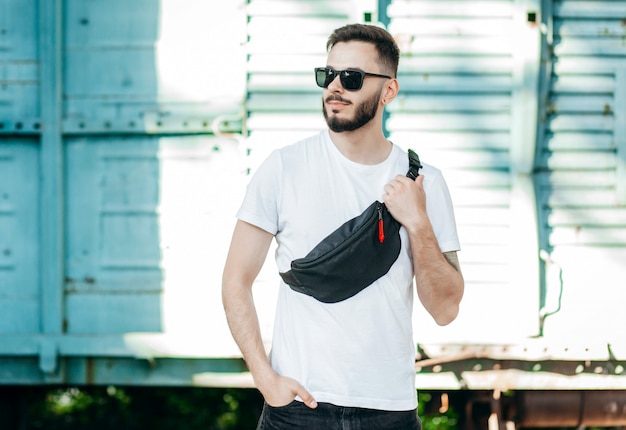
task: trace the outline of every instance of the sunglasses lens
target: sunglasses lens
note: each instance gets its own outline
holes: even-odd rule
[[[327,88],[332,81],[336,75],[334,70],[329,68],[315,68],[316,81],[317,85],[322,88]]]
[[[351,70],[337,71],[331,68],[325,67],[315,68],[316,84],[322,88],[327,88],[330,83],[336,78],[337,74],[339,74],[341,84],[344,89],[352,91],[361,89],[365,75],[366,74],[359,71]]]
[[[340,77],[341,83],[343,87],[347,90],[358,90],[362,87],[364,75],[358,71],[352,71],[346,70],[348,71],[342,71]]]

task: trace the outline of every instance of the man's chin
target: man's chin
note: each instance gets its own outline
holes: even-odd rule
[[[340,123],[329,121],[327,121],[327,124],[330,130],[336,133],[348,132],[353,131],[356,129],[351,123],[348,124],[344,123]]]

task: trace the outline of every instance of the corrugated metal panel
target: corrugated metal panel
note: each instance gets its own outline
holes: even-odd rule
[[[352,0],[317,1],[303,0],[250,0],[247,8],[248,20],[248,70],[247,128],[249,137],[248,144],[251,154],[250,162],[252,169],[274,149],[326,128],[321,112],[321,92],[314,82],[313,68],[326,64],[326,41],[332,30],[350,22],[362,21],[364,11],[375,12],[374,3]]]
[[[463,313],[455,326],[446,328],[448,336],[461,336],[460,332],[483,336],[528,335],[536,333],[539,292],[535,205],[531,174],[535,138],[534,134],[536,95],[532,90],[539,62],[539,30],[528,13],[540,14],[538,4],[532,1],[487,1],[483,2],[441,1],[397,1],[389,2],[388,7],[371,15],[389,23],[389,30],[398,40],[402,53],[399,78],[401,89],[399,97],[389,106],[386,124],[391,139],[402,146],[415,148],[424,160],[443,169],[451,188],[456,207],[463,250],[461,260],[468,286]],[[362,7],[347,1],[336,2],[274,1],[254,0],[249,3],[248,127],[253,166],[274,149],[325,127],[321,113],[319,90],[314,84],[311,69],[325,62],[324,42],[333,29],[348,22],[363,22]],[[441,340],[442,333],[427,316],[418,317],[419,334]],[[510,325],[495,325],[474,313],[477,308],[499,320],[516,321]],[[500,303],[516,303],[514,309]]]
[[[418,1],[394,0],[388,7],[389,29],[399,42],[402,54],[399,73],[400,95],[388,108],[387,128],[393,141],[407,147],[415,147],[423,160],[442,169],[449,185],[455,206],[462,250],[459,255],[466,282],[466,292],[460,316],[451,326],[442,329],[435,327],[425,312],[417,322],[417,337],[421,341],[454,337],[469,340],[535,335],[537,327],[539,285],[534,195],[531,176],[534,142],[533,128],[536,120],[536,99],[533,93],[539,61],[539,4],[531,1]]]
[[[604,339],[624,339],[621,331],[626,322],[621,306],[626,296],[624,264],[626,257],[626,57],[624,18],[626,14],[626,4],[622,1],[563,1],[553,3],[553,26],[548,30],[553,53],[551,72],[548,76],[545,131],[540,141],[538,184],[542,214],[542,244],[551,254],[555,265],[563,271],[561,277],[547,277],[546,297],[553,297],[563,288],[561,310],[546,322],[546,332],[558,335],[575,332],[579,335],[600,336]]]

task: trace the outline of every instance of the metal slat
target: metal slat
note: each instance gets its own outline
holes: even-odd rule
[[[425,160],[436,166],[445,166],[446,171],[453,169],[465,169],[475,171],[485,171],[494,172],[496,175],[502,172],[508,172],[510,164],[509,151],[494,151],[486,149],[480,150],[440,150],[435,148],[429,149],[420,147],[420,159]],[[505,183],[510,186],[510,180]]]
[[[470,3],[463,1],[441,1],[429,0],[417,2],[409,0],[395,0],[388,8],[387,12],[390,18],[403,17],[432,17],[436,18],[444,16],[449,16],[458,17],[458,16],[479,18],[488,17],[510,17],[513,12],[512,1],[505,0],[501,1],[475,1]]]
[[[446,168],[445,175],[446,181],[449,186],[454,188],[466,186],[469,187],[486,187],[505,188],[511,186],[511,178],[507,167],[500,170],[494,170],[490,164],[489,168],[468,167],[456,169],[452,168]]]
[[[472,282],[483,284],[504,284],[510,281],[510,267],[508,261],[502,264],[497,264],[493,263],[489,264],[482,263],[474,264],[470,262],[463,261],[463,276]],[[467,243],[466,248],[475,245],[471,240],[463,239]]]
[[[610,95],[586,96],[583,100],[581,96],[570,94],[558,94],[550,97],[548,109],[550,113],[569,114],[578,114],[582,113],[589,114],[599,114],[610,115],[614,110],[614,97]]]
[[[263,35],[283,36],[288,35],[298,35],[298,37],[305,35],[318,35],[316,36],[327,38],[334,29],[339,27],[345,23],[345,15],[340,15],[335,19],[327,18],[323,20],[313,16],[306,15],[294,17],[287,19],[281,16],[265,16],[261,15],[259,16],[250,16],[247,26],[248,35],[251,37],[263,37]],[[293,1],[284,3],[293,5]],[[336,1],[331,4],[338,4]]]
[[[553,154],[547,158],[547,164],[548,168],[554,171],[583,171],[614,170],[616,166],[615,154],[611,152],[574,152],[562,151]]]
[[[556,55],[560,56],[587,55],[609,56],[626,55],[626,46],[624,45],[621,37],[614,38],[612,37],[600,37],[598,38],[579,38],[581,39],[571,38],[563,39],[555,43],[554,50]]]
[[[460,112],[469,114],[474,113],[495,113],[510,109],[511,105],[511,99],[509,95],[503,94],[425,94],[419,97],[415,97],[410,95],[400,94],[387,109],[389,113],[402,112]]]
[[[325,47],[328,36],[302,35],[296,38],[286,38],[284,34],[281,35],[265,34],[262,36],[257,36],[251,39],[246,45],[246,50],[249,55],[261,54],[266,55],[300,55],[305,54],[310,55],[325,53]]]
[[[615,70],[626,68],[626,57],[621,57],[617,56],[613,57],[608,56],[598,57],[571,56],[559,58],[559,60],[553,67],[553,72],[555,76],[565,75],[588,74],[601,74],[608,75],[613,74]]]
[[[537,181],[538,185],[542,187],[560,188],[565,187],[594,188],[601,188],[612,187],[616,182],[616,177],[615,173],[612,169],[604,170],[585,170],[574,168],[570,170],[558,170],[551,172],[542,174],[538,176]]]
[[[484,264],[485,260],[495,264],[502,265],[509,263],[511,256],[509,252],[509,247],[506,245],[480,244],[473,244],[472,246],[464,247],[461,253],[458,254],[461,261],[461,266],[465,275],[465,268],[466,264],[473,264],[477,265]]]
[[[621,1],[573,1],[562,0],[554,2],[553,11],[555,18],[566,18],[601,19],[620,17],[626,16],[626,4]]]
[[[390,115],[387,127],[391,130],[413,130],[432,131],[436,130],[447,131],[472,131],[495,132],[508,130],[510,127],[510,113],[504,113],[484,115],[476,114],[467,115],[457,114],[416,114],[403,113]]]
[[[604,133],[613,132],[615,120],[612,114],[602,115],[573,115],[563,114],[561,115],[557,115],[549,119],[548,126],[553,133],[566,132],[585,132]]]
[[[461,235],[465,247],[470,247],[476,244],[483,246],[483,245],[498,246],[504,246],[509,243],[511,236],[511,232],[507,222],[507,226],[481,226],[465,225]],[[488,261],[483,261],[482,264],[487,265],[491,263]]]
[[[469,75],[452,73],[448,74],[429,73],[420,72],[411,75],[399,74],[398,79],[403,92],[405,93],[418,92],[429,92],[463,94],[463,93],[482,94],[496,94],[505,95],[509,93],[512,85],[512,79],[511,75]]]
[[[626,247],[626,230],[622,227],[597,227],[599,228],[577,226],[573,227],[558,227],[553,227],[550,237],[550,241],[553,246],[615,246]]]
[[[514,62],[512,56],[507,55],[503,56],[477,56],[472,58],[469,62],[465,56],[438,56],[436,53],[431,56],[422,56],[418,57],[410,56],[406,56],[402,57],[399,67],[399,74],[450,74],[460,76],[500,75],[506,76],[511,74]],[[400,95],[404,90],[402,88]]]
[[[247,14],[252,17],[261,16],[268,16],[288,18],[289,17],[297,17],[312,16],[320,18],[348,18],[354,11],[354,1],[350,0],[322,0],[314,1],[298,0],[294,1],[284,0],[251,0],[247,7]]]
[[[409,35],[413,37],[434,36],[458,36],[465,37],[488,36],[508,36],[512,25],[512,18],[500,18],[500,17],[489,19],[483,17],[473,18],[466,17],[462,18],[455,17],[429,18],[398,17],[392,20],[389,27],[390,33],[399,38]]]
[[[626,67],[616,71],[616,79],[615,106],[616,116],[614,134],[615,140],[617,168],[616,169],[617,199],[620,205],[626,205]]]
[[[258,113],[251,113],[248,118],[247,127],[250,131],[263,130],[285,129],[294,130],[309,130],[313,133],[322,129],[326,126],[321,113],[302,114],[290,113],[281,113],[281,115]]]
[[[477,149],[484,148],[488,150],[498,150],[503,151],[508,150],[510,143],[510,134],[508,130],[500,132],[485,132],[484,130],[463,132],[459,131],[437,130],[408,130],[406,131],[392,131],[389,136],[390,140],[401,144],[406,147],[423,147],[428,148],[432,147],[440,149]]]
[[[250,75],[248,82],[248,89],[249,93],[263,92],[295,94],[302,93],[314,93],[321,96],[321,89],[315,83],[312,71],[308,73],[286,73],[282,74],[278,73],[257,73]]]
[[[491,208],[508,208],[510,203],[510,189],[506,187],[499,188],[494,186],[493,189],[481,188],[466,188],[460,187],[450,191],[454,196],[454,203],[455,207],[481,207],[485,210],[491,210]]]
[[[615,142],[611,133],[584,132],[571,132],[567,132],[551,133],[546,136],[544,142],[545,148],[550,151],[565,150],[611,150],[615,149]]]
[[[509,208],[490,208],[488,212],[478,207],[460,206],[455,211],[455,217],[457,224],[467,226],[494,227],[505,227],[509,226],[511,213]]]
[[[580,74],[575,75],[564,74],[553,78],[551,86],[552,93],[576,93],[582,95],[587,95],[607,93],[612,93],[615,88],[615,80],[612,74]]]
[[[591,209],[598,208],[615,207],[617,203],[614,187],[590,189],[582,187],[577,188],[561,189],[551,189],[547,196],[544,196],[544,201],[547,206],[551,208],[560,208],[569,209],[586,208]]]
[[[256,54],[250,54],[247,65],[248,73],[252,75],[256,73],[275,73],[280,70],[283,73],[296,73],[301,74],[309,73],[312,79],[314,68],[326,65],[326,54],[321,48],[319,53],[306,55],[294,54],[288,56],[264,53]]]
[[[570,208],[566,210],[557,207],[552,209],[548,219],[551,225],[558,226],[566,226],[575,227],[579,226],[592,227],[603,227],[626,228],[626,208],[620,207],[592,208]]]
[[[445,37],[421,36],[416,38],[404,36],[398,40],[400,51],[404,54],[421,56],[428,55],[438,55],[443,56],[452,55],[467,56],[474,55],[478,56],[483,55],[488,55],[492,56],[497,55],[505,56],[510,54],[513,40],[510,36],[485,37],[459,37],[455,38]]]
[[[613,19],[574,21],[565,21],[559,20],[555,23],[554,30],[554,34],[563,37],[614,37],[618,38],[624,36],[626,31],[620,18],[613,16]]]

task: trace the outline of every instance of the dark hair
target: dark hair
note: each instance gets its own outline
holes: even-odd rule
[[[361,24],[351,24],[335,29],[328,39],[327,44],[327,50],[330,50],[335,44],[340,42],[359,41],[371,43],[375,46],[378,54],[378,60],[383,67],[386,73],[391,73],[395,77],[397,74],[400,53],[398,46],[392,36],[384,29],[375,25]]]

